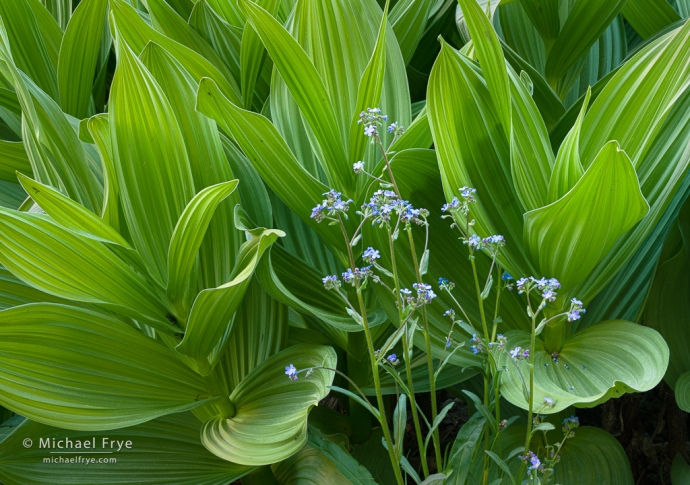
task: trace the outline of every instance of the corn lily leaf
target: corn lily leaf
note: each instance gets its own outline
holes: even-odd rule
[[[180,129],[170,104],[159,85],[129,47],[122,42],[121,35],[116,27],[118,42],[118,62],[109,103],[110,107],[109,118],[114,160],[126,222],[135,246],[159,284],[166,287],[168,249],[174,228],[185,207],[194,195],[194,186],[189,161]],[[148,160],[145,165],[140,160]]]
[[[0,226],[2,230],[0,236],[0,262],[18,278],[40,290],[58,297],[89,303],[114,305],[123,312],[135,318],[143,318],[160,329],[168,332],[181,330],[171,325],[166,316],[170,314],[164,302],[158,297],[155,287],[98,241],[78,235],[59,226],[45,216],[0,209]]]
[[[187,325],[184,338],[176,348],[176,350],[198,361],[205,361],[217,345],[223,346],[219,342],[227,340],[228,330],[235,312],[239,306],[250,282],[255,269],[267,249],[280,237],[284,235],[283,231],[259,228],[253,233],[248,233],[250,239],[242,245],[238,254],[232,280],[216,288],[203,290],[197,296],[192,306]],[[205,363],[200,371],[208,374]],[[212,367],[216,362],[210,362]]]
[[[219,416],[204,423],[201,433],[202,444],[216,455],[234,463],[256,466],[272,464],[287,458],[303,447],[307,440],[307,417],[310,409],[328,394],[328,386],[333,382],[334,372],[316,368],[311,377],[305,378],[304,373],[299,375],[297,381],[292,381],[285,375],[284,368],[291,364],[300,369],[319,367],[336,368],[336,353],[331,347],[304,344],[291,347],[273,356],[254,369],[231,393],[230,400],[236,408],[235,416],[228,417]]]
[[[64,430],[28,420],[16,427],[0,446],[0,469],[3,475],[3,482],[9,485],[38,485],[46,482],[46,467],[43,461],[48,450],[40,447],[41,440],[64,440],[68,437],[74,447],[79,440],[82,444],[95,439],[96,449],[113,450],[110,455],[99,456],[116,458],[118,465],[93,463],[63,463],[51,468],[49,474],[51,483],[63,485],[90,485],[94,483],[114,485],[124,480],[143,485],[160,485],[174,483],[178,485],[226,485],[249,472],[251,468],[219,459],[210,453],[202,446],[199,438],[201,422],[190,413],[179,413],[165,416],[131,427],[104,432]],[[22,443],[26,439],[32,440],[32,446],[28,448]]]
[[[656,386],[662,379],[669,360],[669,348],[661,335],[653,329],[624,321],[608,321],[591,326],[566,339],[555,358],[538,339],[536,344],[534,370],[534,409],[540,409],[543,414],[556,413],[572,405],[583,407],[592,407],[613,397],[619,397],[628,392],[644,392]],[[528,364],[524,361],[512,362],[507,351],[500,354],[499,365],[509,368],[502,375],[502,394],[507,400],[523,409],[527,409],[524,387],[529,377]],[[506,334],[508,340],[507,349],[518,347],[529,348],[530,334],[523,331],[511,331]],[[554,408],[543,405],[545,396],[554,399]]]
[[[538,262],[539,273],[557,278],[565,288],[573,288],[585,278],[622,235],[647,214],[649,207],[641,192],[639,182],[629,158],[620,148],[617,142],[610,142],[604,146],[595,160],[571,191],[554,203],[525,214],[525,239],[534,260]]]
[[[334,485],[349,485],[353,483],[350,479],[341,473],[337,466],[325,455],[317,448],[308,444],[288,459],[274,465],[272,469],[276,482],[281,485],[287,485],[293,483],[326,483]],[[366,483],[371,483],[372,478]]]
[[[27,0],[20,0],[15,2],[3,2],[0,6],[0,17],[2,17],[6,37],[4,48],[13,51],[13,59],[17,67],[34,81],[38,87],[46,93],[54,100],[58,100],[57,77],[55,67],[51,61],[50,57],[34,14]]]
[[[32,168],[24,146],[23,142],[15,142],[0,140],[0,158],[2,161],[0,164],[0,180],[11,182],[16,182],[17,178],[16,172],[20,172],[30,176],[32,175]]]
[[[68,303],[68,301],[41,291],[28,285],[13,275],[6,269],[0,266],[0,310],[30,303],[48,302],[55,303]]]
[[[26,305],[5,310],[0,313],[0,331],[3,335],[0,352],[3,356],[0,366],[1,404],[26,417],[49,425],[68,429],[97,430],[120,428],[142,423],[163,415],[191,409],[213,398],[205,388],[202,378],[187,367],[166,347],[117,319],[85,309],[47,303]]]
[[[53,67],[57,70],[60,49],[63,36],[63,30],[66,28],[71,15],[71,4],[64,9],[64,15],[61,15],[62,24],[59,24],[57,20],[40,0],[26,0],[33,13],[42,37],[48,56]],[[67,0],[60,0],[52,5],[60,4],[64,5]]]
[[[643,39],[647,39],[666,27],[681,19],[681,17],[667,1],[657,0],[628,0],[622,10],[622,12],[626,19],[635,30]]]
[[[198,83],[203,77],[210,77],[216,81],[224,94],[236,103],[240,103],[240,95],[238,86],[233,77],[222,71],[203,56],[191,48],[164,35],[150,27],[139,15],[136,10],[124,0],[112,0],[110,4],[111,8],[110,16],[111,24],[116,24],[118,34],[127,45],[138,55],[149,42],[153,41],[171,53],[185,68]]]
[[[548,0],[520,0],[520,3],[529,18],[544,40],[546,44],[552,45],[557,38],[561,29],[561,24],[559,14],[559,5]]]
[[[60,104],[64,112],[81,119],[93,113],[89,113],[94,76],[99,58],[100,43],[106,21],[106,14],[108,7],[108,0],[88,0],[80,3],[72,16],[65,32],[60,50],[57,72],[57,79]]]
[[[202,241],[216,209],[220,203],[234,191],[239,181],[235,180],[211,186],[204,189],[191,200],[183,212],[173,232],[168,255],[168,277],[167,296],[173,305],[179,305],[181,315],[187,315],[192,302],[196,294],[196,280],[193,276],[196,268],[197,257]]]
[[[421,40],[429,18],[435,3],[433,0],[424,0],[420,1],[412,0],[403,0],[396,3],[391,10],[389,20],[397,39],[406,65],[410,62]]]
[[[690,478],[690,466],[685,460],[679,452],[676,456],[672,464],[671,471],[671,481],[672,485],[681,485],[687,482]]]

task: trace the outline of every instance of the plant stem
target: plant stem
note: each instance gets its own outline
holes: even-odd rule
[[[388,450],[389,456],[391,461],[398,485],[404,485],[404,482],[401,471],[398,458],[396,456],[393,442],[385,415],[385,408],[381,389],[379,371],[375,358],[373,341],[368,323],[365,304],[360,289],[359,281],[355,278],[355,286],[362,319],[362,323],[368,347],[377,400],[381,418],[380,422]],[[351,268],[355,269],[355,260],[346,230],[342,220],[338,217],[340,225],[347,247]]]
[[[429,476],[428,464],[426,455],[424,452],[424,443],[415,399],[414,388],[409,353],[408,333],[406,327],[403,339],[403,348],[406,374],[408,383],[409,395],[414,426],[417,439],[424,476],[425,478]],[[402,325],[407,325],[403,320],[403,310],[400,292],[400,286],[394,247],[394,242],[389,228],[388,233],[389,244],[395,285],[394,284],[398,307],[399,319]]]
[[[422,306],[422,316],[424,328],[425,348],[430,384],[431,410],[432,414],[432,423],[437,419],[437,405],[435,375],[431,347],[430,332],[426,310],[425,306]],[[422,284],[422,276],[420,270],[415,248],[414,239],[411,230],[408,230],[408,237],[414,266],[418,283]],[[437,461],[437,469],[441,469],[443,465],[441,451],[439,432],[437,427],[434,431],[432,438],[434,444],[436,463]]]
[[[529,450],[531,439],[531,435],[533,423],[533,403],[534,399],[533,395],[534,389],[534,366],[535,354],[534,350],[536,341],[536,319],[537,315],[536,314],[532,316],[532,327],[530,352],[529,385],[528,408],[528,419],[524,453],[526,454]],[[521,468],[518,482],[521,482],[527,465],[524,461]]]

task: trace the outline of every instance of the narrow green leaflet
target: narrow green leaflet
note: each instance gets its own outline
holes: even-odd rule
[[[0,312],[0,353],[2,357],[0,365],[0,404],[30,419],[61,428],[84,430],[100,430],[126,427],[141,423],[163,415],[192,409],[212,397],[205,388],[202,378],[187,367],[166,347],[117,319],[88,310],[53,304],[31,304]]]
[[[33,11],[26,0],[0,1],[0,12],[7,35],[8,43],[3,47],[12,51],[14,61],[17,67],[34,81],[40,89],[47,93],[54,100],[58,100],[57,77],[55,68],[51,61]]]
[[[236,267],[233,273],[233,279],[227,283],[216,288],[206,289],[200,292],[194,301],[189,317],[184,338],[176,348],[180,352],[202,362],[206,359],[222,338],[227,339],[227,330],[231,323],[233,315],[239,306],[250,282],[255,269],[264,253],[278,238],[285,234],[279,230],[257,229],[255,234],[251,234],[251,237],[240,249],[236,262]]]
[[[180,315],[186,316],[193,300],[196,295],[196,280],[193,276],[197,260],[197,256],[204,237],[216,209],[221,202],[235,190],[239,181],[235,180],[208,187],[197,194],[189,203],[182,214],[173,232],[168,254],[168,278],[167,295],[171,303],[177,306]]]
[[[298,381],[291,381],[285,374],[284,368],[292,364],[299,370],[317,367],[336,368],[336,353],[332,348],[313,344],[303,344],[291,347],[273,356],[254,369],[231,393],[230,400],[236,408],[236,415],[227,417],[219,416],[204,423],[201,434],[202,442],[207,449],[218,456],[234,463],[256,466],[272,464],[287,458],[303,447],[307,440],[307,417],[310,409],[328,394],[328,386],[333,382],[334,372],[323,369],[314,369],[312,377],[304,378],[304,373],[298,375]]]
[[[322,164],[331,184],[349,193],[353,191],[354,175],[348,162],[342,139],[338,131],[338,125],[330,97],[317,70],[305,51],[283,26],[262,8],[251,2],[241,0],[241,4],[244,8],[250,22],[263,42],[277,69],[288,86],[304,117],[313,135],[311,139],[313,148]]]
[[[570,131],[559,148],[554,167],[549,184],[548,201],[550,203],[554,202],[562,197],[573,188],[580,179],[584,172],[579,155],[579,146],[581,125],[588,107],[589,101],[591,94],[591,89],[588,89],[586,96],[578,117]]]
[[[190,413],[179,413],[161,417],[132,427],[104,432],[63,430],[28,420],[16,427],[0,446],[0,472],[6,485],[40,485],[49,482],[58,485],[92,485],[96,483],[107,485],[120,484],[124,481],[144,485],[227,485],[249,472],[252,468],[234,464],[216,457],[206,450],[199,441],[201,422]],[[47,450],[40,447],[40,439],[63,441],[68,438],[75,447],[78,440],[83,451],[91,451],[83,448],[84,444],[95,439],[96,449],[110,449],[111,442],[116,453],[117,465],[106,463],[62,463],[47,467],[43,462]],[[27,448],[23,443],[27,438],[32,440],[33,446]]]
[[[544,396],[554,399],[555,407],[541,410],[545,414],[556,413],[570,406],[592,407],[614,397],[619,397],[628,392],[644,392],[656,386],[662,379],[669,360],[669,348],[661,335],[653,329],[624,321],[609,321],[595,324],[567,339],[559,351],[558,362],[554,362],[551,351],[545,349],[542,341],[538,339],[535,352],[534,403],[535,409],[542,409]],[[524,378],[529,375],[527,362],[513,362],[507,352],[500,354],[499,365],[508,367],[508,371],[503,373],[501,393],[507,400],[523,409],[528,409],[524,391]],[[521,347],[529,348],[530,333],[519,331],[511,331],[506,334],[509,340],[507,348]]]
[[[104,29],[108,4],[108,0],[83,0],[79,4],[71,18],[64,35],[61,45],[57,71],[57,78],[60,104],[64,112],[81,119],[88,116],[94,77],[98,62],[101,37]]]
[[[109,120],[114,160],[125,218],[135,246],[158,282],[164,287],[167,279],[167,261],[168,249],[173,230],[184,209],[195,193],[189,161],[180,129],[168,100],[157,82],[127,45],[121,42],[118,29],[118,61],[109,102]]]
[[[26,153],[23,142],[13,142],[0,140],[0,179],[9,182],[16,182],[17,178],[16,171],[30,176],[32,175],[32,168]]]
[[[539,267],[539,273],[557,278],[568,292],[584,279],[613,246],[617,240],[647,214],[649,206],[641,192],[639,182],[629,158],[620,148],[617,142],[613,141],[605,145],[592,164],[572,190],[559,200],[547,206],[525,214],[525,242]]]
[[[647,39],[666,27],[682,19],[667,1],[663,0],[627,0],[622,10],[622,12],[626,19],[635,30],[643,39]]]
[[[353,483],[347,477],[342,474],[333,462],[329,459],[318,449],[307,444],[295,454],[286,460],[272,466],[273,473],[275,477],[276,481],[279,485],[287,485],[297,483],[312,484],[322,483],[332,485],[350,485]]]

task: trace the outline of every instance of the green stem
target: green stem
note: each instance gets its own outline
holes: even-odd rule
[[[396,456],[393,442],[385,415],[385,406],[381,389],[379,371],[374,352],[374,348],[373,341],[370,330],[364,302],[360,289],[359,281],[355,278],[356,291],[362,319],[362,323],[368,346],[370,361],[378,405],[381,417],[380,422],[388,450],[389,456],[391,461],[398,485],[404,485],[404,482],[401,471],[399,461]],[[347,247],[351,268],[355,269],[355,260],[346,230],[342,221],[339,216],[339,222]]]
[[[536,340],[536,314],[532,316],[532,327],[530,352],[529,385],[528,408],[528,415],[527,430],[525,442],[525,447],[523,453],[527,454],[530,445],[533,422],[534,380],[534,370],[535,352],[534,352]],[[523,462],[520,471],[518,483],[521,483],[525,473],[527,464]]]
[[[406,327],[403,339],[403,348],[406,374],[408,383],[409,395],[414,426],[417,439],[424,476],[425,478],[429,476],[429,472],[426,454],[423,453],[424,447],[424,443],[415,398],[414,387],[409,355],[408,331]],[[395,255],[394,242],[389,228],[388,235],[394,281],[394,289],[396,293],[400,325],[406,325],[403,318],[403,313],[402,300],[400,294],[400,285]]]
[[[433,364],[430,336],[430,330],[425,306],[422,306],[422,316],[424,329],[425,347],[430,384],[431,409],[432,415],[432,423],[437,419],[437,405],[435,375]],[[413,262],[415,269],[418,284],[422,284],[422,276],[420,270],[413,237],[411,230],[408,230],[408,236]],[[442,460],[440,440],[438,426],[434,431],[432,438],[434,445],[436,462],[438,470],[442,469],[443,464]]]

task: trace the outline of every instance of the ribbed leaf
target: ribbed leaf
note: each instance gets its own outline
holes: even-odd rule
[[[65,13],[67,14],[64,18],[65,23],[62,27],[46,8],[40,0],[27,0],[27,2],[33,12],[51,63],[56,71],[58,66],[59,52],[63,35],[63,30],[67,25],[71,11]],[[64,3],[70,0],[53,0]]]
[[[318,366],[332,368],[336,367],[336,353],[331,347],[304,344],[291,347],[273,356],[254,369],[233,391],[229,398],[236,408],[236,415],[227,418],[219,416],[204,423],[201,434],[202,442],[207,449],[218,456],[231,462],[255,466],[272,464],[287,458],[303,447],[307,440],[307,417],[310,409],[328,394],[328,386],[333,382],[334,372],[316,369],[311,377],[305,378],[303,373],[299,375],[298,381],[292,381],[285,375],[284,367],[292,364],[299,370]]]
[[[232,317],[239,306],[250,282],[254,271],[265,251],[284,233],[278,230],[257,229],[248,241],[241,246],[232,280],[225,284],[216,288],[201,291],[194,301],[188,321],[184,338],[176,348],[180,352],[199,361],[205,360],[222,339],[227,339],[228,335],[227,331],[232,321]]]
[[[241,4],[245,10],[249,21],[263,42],[276,67],[298,105],[313,135],[312,145],[332,186],[340,188],[347,192],[352,192],[354,179],[338,128],[336,117],[330,97],[318,72],[304,50],[282,25],[263,9],[252,2],[242,0]]]
[[[353,483],[340,472],[333,462],[326,457],[320,450],[307,444],[295,454],[286,460],[276,464],[272,468],[273,473],[278,484],[285,485],[296,483],[306,485],[326,483],[330,485],[350,485]]]
[[[14,276],[6,269],[0,266],[0,310],[30,303],[44,302],[61,303],[65,303],[67,301],[36,289],[28,285]]]
[[[671,473],[671,481],[672,485],[684,485],[690,482],[690,466],[679,452],[676,456],[674,460],[670,471]]]
[[[0,365],[0,404],[26,417],[53,426],[70,429],[97,430],[120,428],[142,423],[160,416],[193,408],[212,397],[205,389],[201,377],[188,368],[166,347],[117,319],[83,309],[55,304],[35,304],[13,308],[0,313],[0,353],[2,357]]]
[[[389,20],[398,41],[405,63],[408,64],[415,52],[424,32],[429,17],[435,2],[432,0],[402,0],[397,2],[391,10]]]
[[[663,0],[627,0],[622,12],[626,19],[635,30],[643,39],[647,39],[666,27],[681,19],[681,18],[667,1]]]
[[[145,317],[146,322],[166,331],[180,331],[169,323],[165,316],[170,314],[151,285],[102,244],[90,238],[80,236],[58,226],[45,216],[0,209],[0,262],[17,277],[36,288],[59,297],[83,302],[116,305],[121,311],[137,318]]]
[[[676,382],[674,390],[676,401],[680,409],[686,412],[690,412],[690,370],[681,375]]]
[[[57,73],[57,78],[60,104],[64,112],[81,119],[88,116],[94,78],[99,58],[100,41],[104,29],[108,4],[108,0],[85,0],[80,2],[69,22],[61,44]]]
[[[199,438],[201,422],[190,413],[180,413],[166,416],[132,427],[100,433],[92,431],[67,431],[26,420],[13,431],[0,445],[0,472],[6,485],[40,485],[48,482],[61,485],[113,485],[127,482],[147,485],[226,485],[250,471],[249,467],[234,464],[216,457],[210,453],[202,446]],[[95,438],[96,450],[106,450],[111,454],[93,455],[97,458],[117,458],[117,465],[106,463],[62,463],[47,467],[43,462],[48,450],[40,448],[40,439],[64,440],[68,437],[75,447],[78,440],[83,444]],[[27,437],[34,443],[29,449],[23,442]],[[123,445],[120,451],[115,452],[118,448],[118,441]],[[115,445],[112,451],[109,444],[114,441]],[[105,448],[102,439],[107,439]],[[131,447],[125,446],[128,440]]]
[[[174,227],[187,204],[194,196],[194,187],[189,161],[180,129],[171,106],[159,85],[126,44],[122,43],[117,28],[118,38],[118,62],[109,102],[109,114],[114,163],[120,187],[120,192],[125,218],[135,246],[148,266],[152,274],[161,285],[165,286],[167,279],[167,262],[168,248]]]
[[[561,26],[559,15],[559,4],[550,0],[519,0],[526,13],[546,43],[550,45],[555,41],[558,36]]]
[[[101,215],[104,222],[118,231],[120,227],[120,219],[119,196],[120,191],[115,168],[113,158],[110,124],[108,114],[99,114],[87,120],[85,126],[98,151],[103,166],[104,182],[104,200]]]
[[[23,142],[13,142],[0,140],[0,180],[11,182],[16,182],[17,179],[16,172],[20,172],[30,176],[32,175],[32,168],[24,147]]]
[[[578,0],[573,6],[548,56],[545,68],[545,75],[548,81],[553,84],[558,80],[583,56],[606,29],[626,3],[626,0],[611,0],[603,3],[597,0]]]
[[[54,100],[58,100],[57,77],[55,68],[51,61],[33,11],[26,0],[0,1],[0,11],[7,37],[7,42],[4,47],[12,51],[12,55],[17,67],[34,81],[40,89],[47,93]]]
[[[557,278],[568,292],[584,279],[613,246],[617,240],[647,214],[649,207],[641,192],[639,182],[629,158],[620,148],[617,142],[611,142],[606,145],[573,189],[556,202],[525,214],[525,239],[534,260],[538,262],[539,274]]]
[[[141,55],[141,60],[158,83],[169,102],[181,131],[187,153],[196,193],[209,186],[231,181],[235,178],[227,162],[216,124],[214,121],[195,111],[198,84],[184,68],[172,55],[156,44],[149,43]],[[219,204],[207,230],[200,250],[198,286],[203,288],[218,286],[230,280],[236,254],[243,240],[242,234],[234,230],[233,217],[234,206],[241,201],[236,194],[232,194]]]
[[[660,334],[652,329],[625,321],[609,321],[593,325],[569,338],[563,344],[556,362],[549,351],[545,350],[542,342],[537,339],[534,368],[534,391],[533,400],[535,409],[541,409],[544,396],[554,399],[555,407],[541,410],[545,414],[556,413],[572,405],[591,407],[629,392],[644,392],[656,386],[663,377],[669,358],[669,348]],[[525,360],[512,364],[508,353],[503,353],[499,359],[499,366],[507,366],[509,370],[503,373],[501,393],[507,400],[523,409],[527,409],[523,378],[529,375],[528,366]],[[506,334],[509,340],[508,348],[520,347],[529,348],[530,334],[522,331],[511,331]]]
[[[168,254],[168,278],[167,295],[172,304],[178,306],[180,315],[187,315],[192,302],[196,294],[196,281],[193,277],[196,267],[198,253],[207,229],[216,209],[220,202],[232,193],[238,185],[238,181],[237,180],[208,187],[197,194],[189,203],[182,214],[173,232]]]
[[[355,485],[375,485],[375,482],[370,472],[355,459],[340,445],[332,441],[322,439],[312,432],[308,438],[308,444],[319,451],[322,455],[332,462],[341,474],[350,481],[346,482]],[[274,470],[275,475],[279,475],[278,471]]]
[[[117,24],[118,33],[137,55],[142,51],[147,44],[152,41],[158,44],[173,55],[198,82],[204,77],[210,77],[218,84],[225,96],[229,97],[234,103],[239,103],[240,99],[238,86],[232,77],[222,71],[211,62],[194,50],[169,38],[150,27],[139,15],[136,10],[123,0],[110,0],[111,10],[110,19]]]
[[[582,176],[584,172],[579,155],[579,146],[581,126],[588,107],[589,101],[591,94],[591,90],[588,90],[579,115],[573,126],[561,145],[556,159],[553,172],[549,183],[548,202],[550,203],[554,202],[562,197],[575,186]]]

